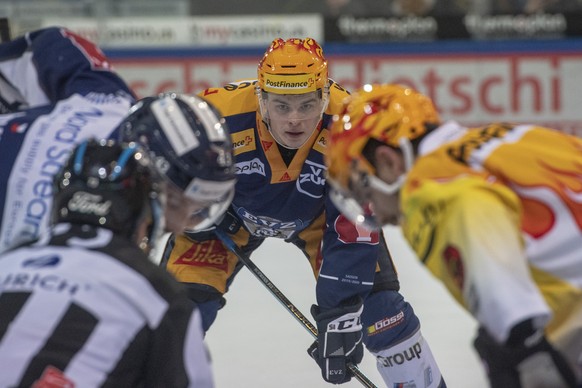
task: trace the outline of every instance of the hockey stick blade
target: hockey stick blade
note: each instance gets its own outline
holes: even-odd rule
[[[227,233],[219,229],[215,229],[215,234],[227,248],[237,256],[237,257],[251,272],[275,297],[302,325],[317,341],[317,329],[305,315],[285,296],[255,264],[234,242]],[[356,365],[349,363],[348,367],[353,376],[364,386],[370,388],[377,388],[377,386],[366,376],[359,369]]]

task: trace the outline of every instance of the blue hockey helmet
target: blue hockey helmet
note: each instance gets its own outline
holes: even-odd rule
[[[119,126],[117,130],[120,141],[136,142],[144,146],[152,153],[158,168],[176,188],[180,190],[184,196],[202,205],[193,214],[185,230],[192,231],[202,230],[209,227],[219,219],[230,204],[234,195],[235,175],[232,143],[226,123],[216,108],[200,96],[171,93],[166,93],[151,97],[147,97],[139,101],[131,108],[128,116]],[[173,221],[168,217],[168,222]]]
[[[54,176],[54,196],[51,223],[68,222],[78,224],[87,224],[106,228],[135,242],[140,248],[149,253],[162,231],[164,224],[163,203],[163,180],[149,155],[135,144],[117,143],[112,140],[96,140],[92,139],[81,143],[75,147],[62,169]],[[140,230],[147,231],[145,236],[140,235]]]

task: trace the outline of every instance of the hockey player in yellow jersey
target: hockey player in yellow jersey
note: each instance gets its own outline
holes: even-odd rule
[[[578,138],[550,129],[530,125],[492,124],[479,128],[465,128],[452,121],[443,123],[429,98],[409,88],[385,84],[364,86],[345,101],[344,108],[331,125],[330,146],[327,158],[328,179],[334,188],[333,200],[347,217],[367,224],[400,224],[407,240],[425,266],[445,285],[450,292],[478,321],[480,327],[473,345],[486,366],[491,386],[507,388],[546,387],[582,387],[582,141]]]

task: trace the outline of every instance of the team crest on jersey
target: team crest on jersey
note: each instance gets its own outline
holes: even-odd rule
[[[334,223],[334,229],[338,235],[338,239],[345,244],[358,243],[378,244],[379,240],[379,235],[378,231],[372,231],[360,225],[355,225],[344,216],[340,214],[336,219]]]
[[[291,221],[281,221],[270,217],[254,215],[242,207],[237,209],[237,213],[243,221],[247,230],[254,236],[263,237],[289,238],[297,230],[302,229],[304,224],[302,220],[298,219]]]
[[[251,128],[235,133],[231,135],[232,139],[234,155],[238,155],[247,152],[256,150],[255,135],[253,128]]]

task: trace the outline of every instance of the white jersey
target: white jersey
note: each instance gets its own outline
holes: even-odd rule
[[[0,253],[23,242],[34,239],[46,232],[50,215],[52,199],[52,178],[66,160],[71,150],[78,142],[93,137],[106,139],[127,113],[134,99],[129,89],[122,79],[111,70],[106,58],[96,46],[65,29],[49,28],[30,33],[0,46],[0,126],[0,232]]]
[[[184,289],[164,270],[149,262],[145,254],[124,238],[114,236],[112,230],[67,224],[57,224],[53,236],[48,236],[31,245],[24,245],[0,256],[0,387],[58,386],[49,383],[59,381],[61,387],[213,387],[213,380],[207,352],[204,344],[200,313],[189,299]]]

